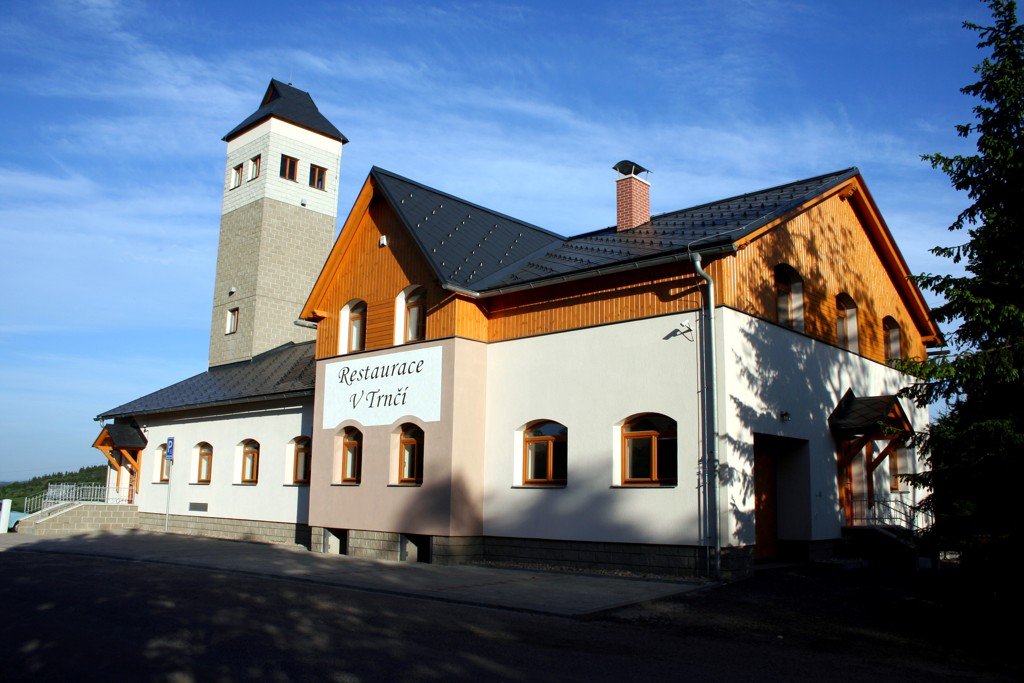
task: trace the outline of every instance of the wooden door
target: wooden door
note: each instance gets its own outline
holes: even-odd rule
[[[754,450],[754,461],[755,525],[755,559],[766,559],[776,557],[778,549],[778,511],[777,488],[777,474],[774,455],[764,444],[755,439]]]

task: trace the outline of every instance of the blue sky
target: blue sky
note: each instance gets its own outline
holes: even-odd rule
[[[927,253],[929,246],[954,240],[944,229],[966,202],[919,157],[924,152],[969,150],[952,127],[969,119],[972,102],[959,93],[979,59],[976,34],[961,29],[962,20],[987,21],[985,6],[973,0],[838,3],[773,1],[458,3],[348,2],[341,3],[53,2],[8,3],[0,15],[0,70],[4,92],[0,151],[0,482],[103,462],[90,446],[98,430],[95,414],[205,369],[225,153],[222,135],[255,110],[271,76],[310,92],[324,114],[352,141],[344,148],[339,210],[345,216],[372,164],[558,232],[572,234],[614,223],[613,163],[627,157],[652,169],[652,211],[658,213],[854,165],[859,166],[912,270],[941,272],[950,266]]]

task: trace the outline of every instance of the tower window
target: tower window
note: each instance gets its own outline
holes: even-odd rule
[[[326,190],[326,168],[320,167],[315,165],[311,165],[309,175],[309,186],[319,190]]]
[[[238,326],[239,308],[232,308],[227,311],[225,334],[233,334],[237,332]]]
[[[259,177],[261,169],[261,155],[257,155],[250,159],[249,173],[248,180],[252,181]]]
[[[297,180],[297,171],[298,161],[297,159],[286,155],[281,155],[280,176],[288,180],[295,181]]]
[[[243,172],[243,165],[239,164],[232,169],[232,173],[231,184],[230,189],[234,189],[240,186],[242,182]]]

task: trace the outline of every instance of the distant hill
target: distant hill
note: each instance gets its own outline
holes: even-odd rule
[[[5,483],[0,486],[0,499],[10,498],[12,502],[12,511],[23,511],[25,497],[31,496],[45,492],[50,483],[94,483],[101,484],[106,481],[106,464],[80,468],[77,472],[60,472],[39,476],[26,481]]]

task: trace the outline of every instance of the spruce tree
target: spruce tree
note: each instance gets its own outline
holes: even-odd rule
[[[958,135],[976,143],[976,153],[969,155],[928,154],[922,158],[949,176],[953,187],[966,193],[971,204],[956,217],[949,229],[968,238],[953,247],[935,247],[932,252],[962,265],[963,274],[919,275],[918,283],[941,296],[943,303],[932,310],[937,321],[954,330],[947,334],[948,354],[905,366],[922,380],[905,391],[922,405],[944,400],[948,407],[921,442],[928,470],[909,479],[932,490],[924,505],[935,515],[934,535],[946,546],[962,549],[965,561],[1004,558],[1020,535],[1018,500],[1024,454],[1024,248],[1024,46],[1024,28],[1018,22],[1014,0],[988,0],[994,22],[988,27],[965,21],[964,27],[979,33],[978,47],[988,55],[974,68],[979,79],[960,90],[977,100],[973,121],[956,127]]]

